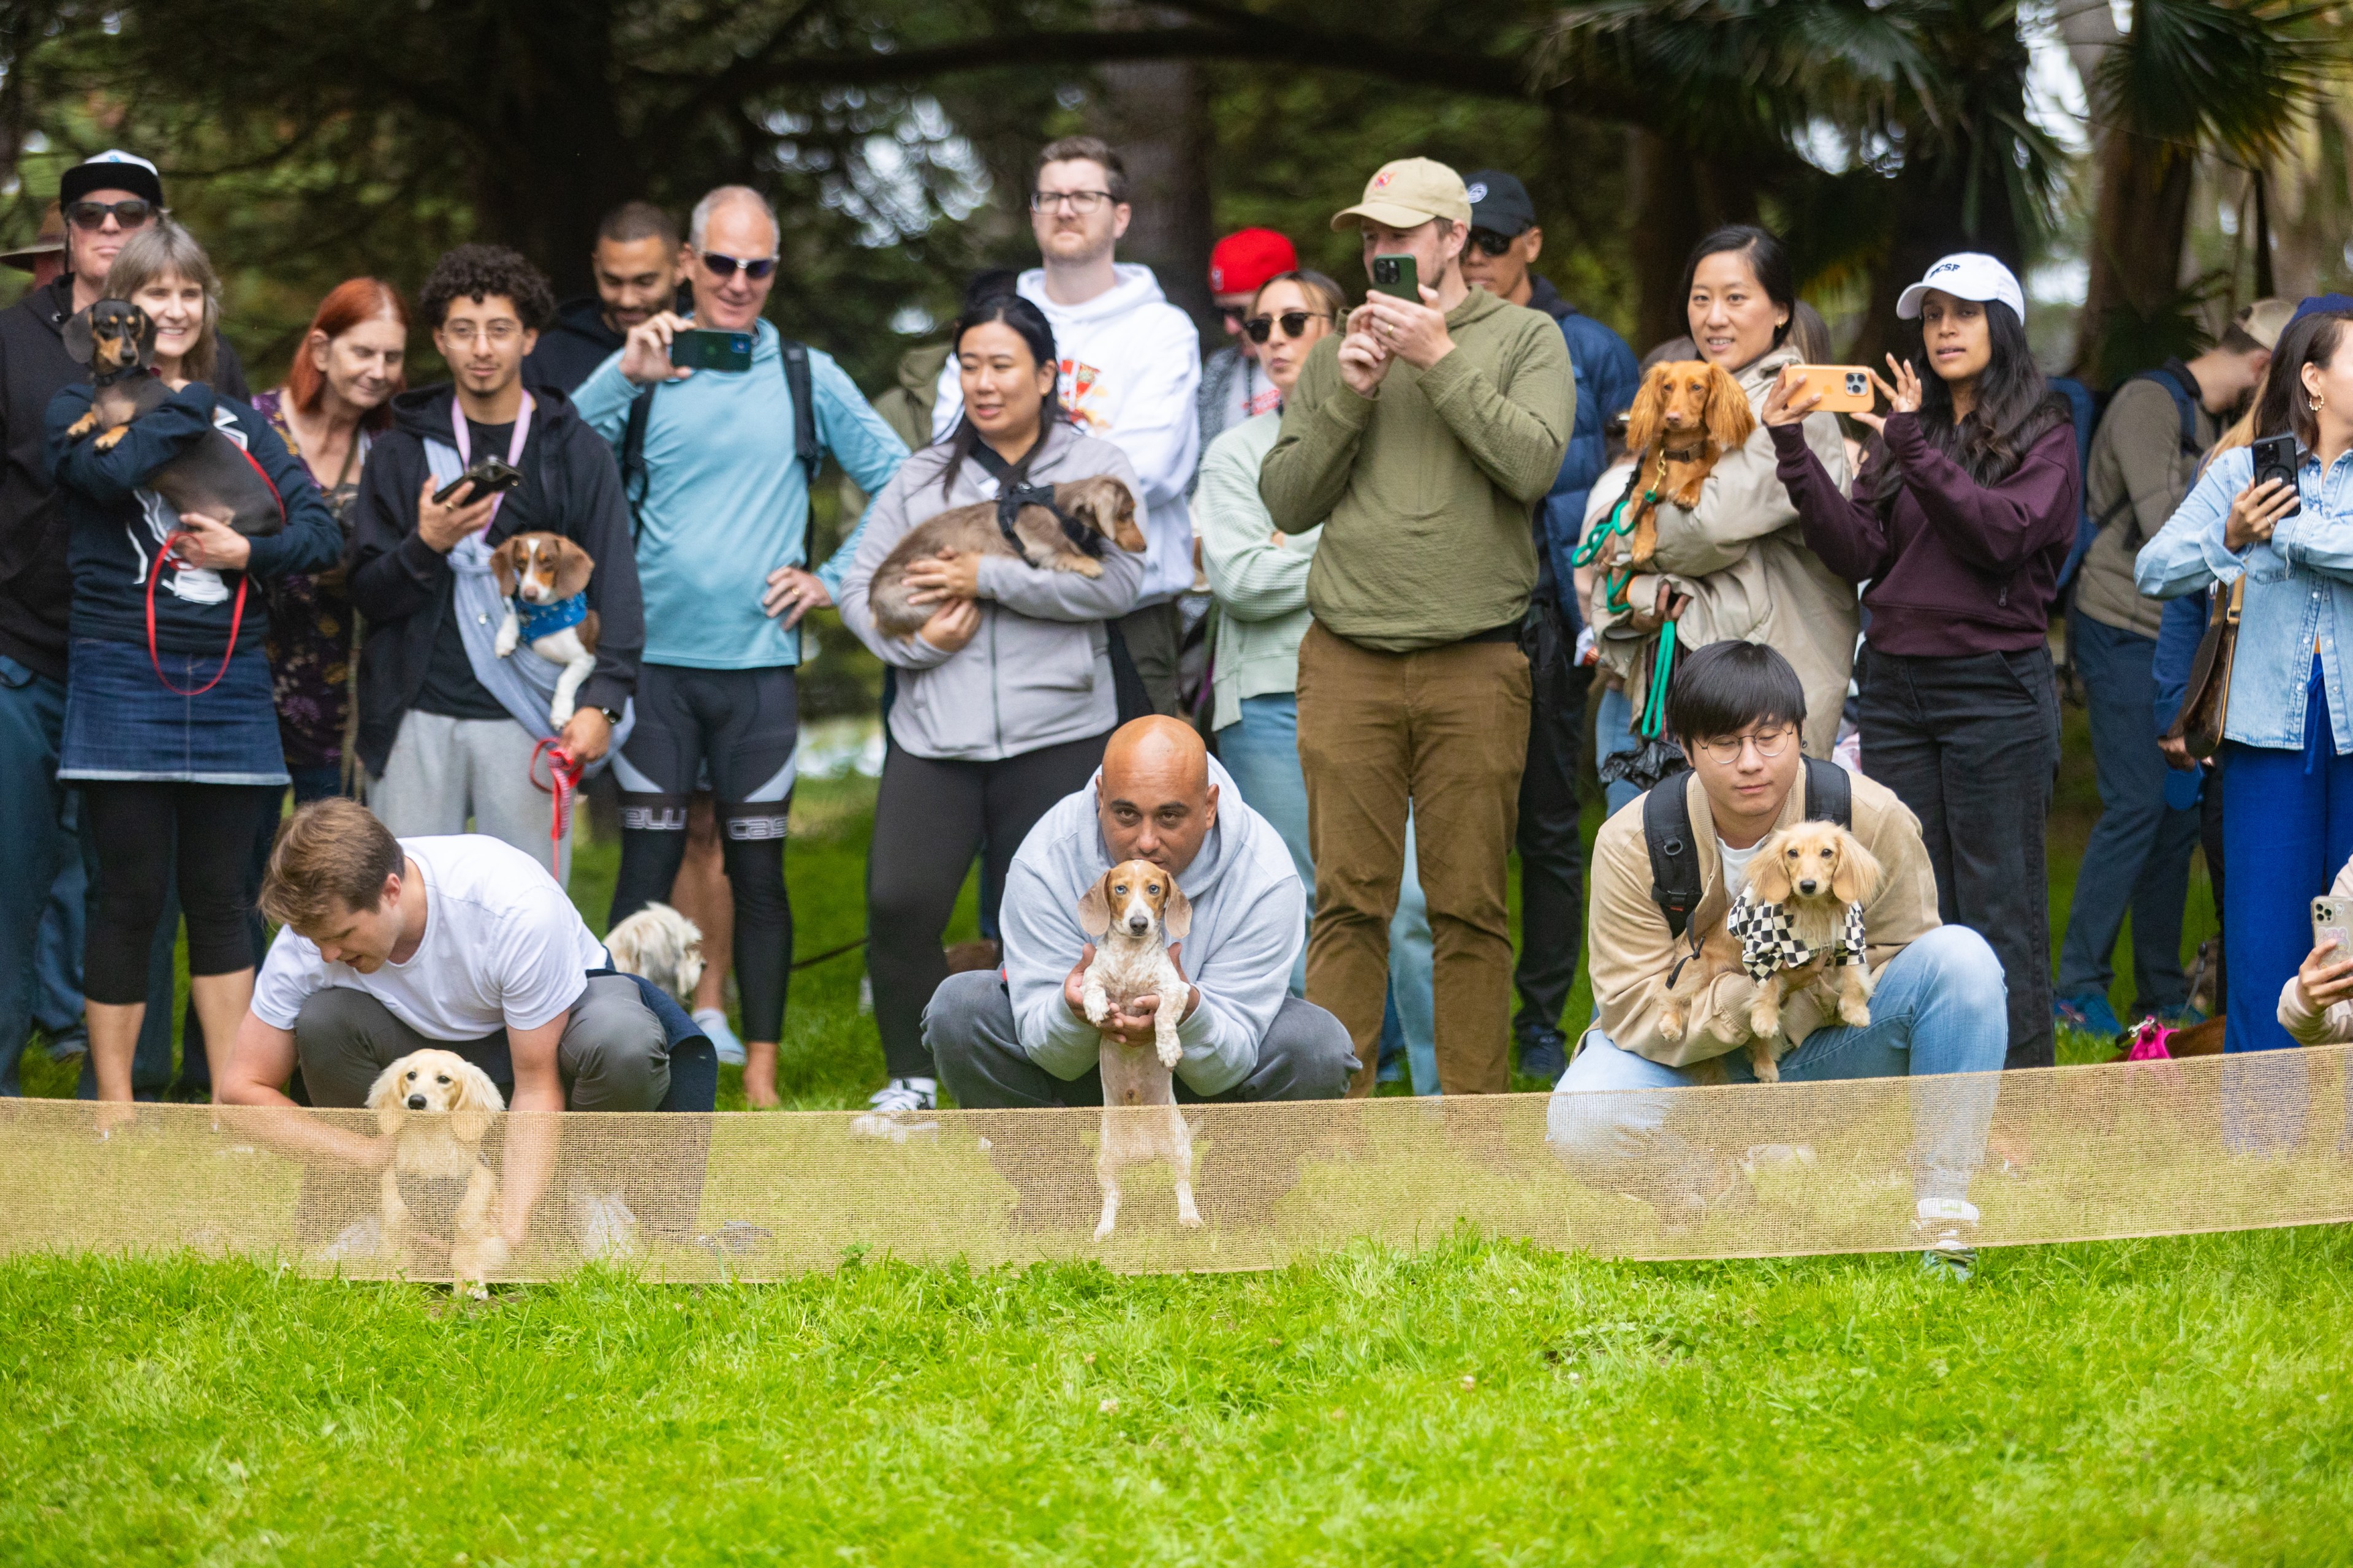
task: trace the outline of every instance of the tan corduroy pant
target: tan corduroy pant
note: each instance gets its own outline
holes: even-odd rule
[[[1308,796],[1310,845],[1317,873],[1316,905],[1308,950],[1306,994],[1348,1027],[1359,1064],[1349,1092],[1369,1094],[1377,1068],[1388,972],[1388,926],[1397,907],[1409,809],[1415,824],[1419,871],[1432,931],[1438,1067],[1442,1092],[1455,1094],[1507,1091],[1512,955],[1507,903],[1507,856],[1515,833],[1518,789],[1527,745],[1532,681],[1525,658],[1512,641],[1478,641],[1407,653],[1370,651],[1318,626],[1312,626],[1299,647],[1298,747]]]

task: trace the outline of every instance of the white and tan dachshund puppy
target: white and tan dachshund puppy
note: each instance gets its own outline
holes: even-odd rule
[[[554,532],[535,531],[514,534],[491,552],[491,572],[508,608],[493,646],[502,659],[527,644],[534,654],[563,668],[550,707],[550,723],[560,731],[574,715],[579,686],[594,672],[599,625],[597,613],[587,607],[586,592],[594,573],[595,560],[579,545]]]
[[[507,1244],[497,1229],[498,1179],[480,1152],[493,1115],[504,1110],[502,1097],[485,1072],[452,1052],[429,1049],[412,1053],[386,1067],[371,1088],[364,1105],[375,1112],[380,1132],[395,1139],[395,1156],[381,1176],[382,1218],[386,1253],[406,1260],[419,1239],[440,1240],[446,1229],[451,1276],[478,1298],[487,1297],[487,1279],[508,1258]],[[410,1198],[431,1208],[420,1217]]]
[[[1150,861],[1137,859],[1117,864],[1089,888],[1078,904],[1079,924],[1099,945],[1082,981],[1082,999],[1087,1018],[1099,1026],[1142,996],[1156,996],[1154,1043],[1129,1047],[1106,1032],[1100,1037],[1104,1110],[1097,1166],[1104,1204],[1093,1237],[1100,1242],[1113,1234],[1121,1200],[1120,1170],[1163,1159],[1173,1168],[1179,1225],[1191,1229],[1201,1225],[1191,1185],[1192,1135],[1174,1100],[1173,1068],[1182,1058],[1177,1028],[1190,999],[1190,989],[1168,952],[1168,943],[1183,940],[1190,929],[1191,907],[1173,876]]]
[[[615,969],[649,980],[691,1011],[693,995],[706,967],[702,949],[702,935],[696,923],[668,904],[652,902],[612,926],[604,942]]]

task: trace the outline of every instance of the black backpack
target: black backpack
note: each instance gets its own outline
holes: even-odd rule
[[[1643,800],[1644,831],[1653,879],[1651,897],[1665,918],[1672,937],[1680,941],[1704,892],[1699,857],[1688,812],[1683,773],[1676,773],[1650,789]],[[1837,763],[1805,756],[1806,819],[1831,821],[1852,829],[1852,782],[1845,769]]]
[[[823,453],[815,418],[812,376],[807,346],[792,340],[781,341],[784,374],[794,411],[796,456],[804,467],[807,485],[814,491]],[[632,514],[632,541],[637,542],[642,528],[641,508],[649,480],[644,459],[644,447],[654,395],[663,384],[658,381],[640,391],[630,405],[619,455],[619,467],[626,497]]]

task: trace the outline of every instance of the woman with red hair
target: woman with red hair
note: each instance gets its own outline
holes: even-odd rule
[[[370,277],[343,281],[325,297],[294,360],[285,386],[258,395],[253,404],[310,471],[349,538],[349,517],[372,434],[389,426],[391,397],[405,389],[406,307],[394,288]],[[269,652],[282,745],[297,804],[344,793],[354,616],[337,567],[317,575],[280,578],[272,593]]]

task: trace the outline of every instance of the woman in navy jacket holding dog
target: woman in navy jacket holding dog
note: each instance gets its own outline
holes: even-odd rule
[[[1803,443],[1798,426],[1820,398],[1778,379],[1759,411],[1777,447],[1778,474],[1801,518],[1807,543],[1841,577],[1872,585],[1862,600],[1872,612],[1859,685],[1862,771],[1891,787],[1919,818],[1936,879],[1941,919],[1978,930],[2002,962],[2008,985],[2009,1068],[2053,1064],[2044,832],[2060,741],[2055,677],[2045,639],[2060,568],[2074,536],[2082,486],[2069,409],[2034,365],[2023,330],[2023,294],[2009,268],[1989,255],[1960,253],[1941,259],[1899,298],[1898,316],[1921,321],[1930,379],[1889,357],[1894,384],[1871,374],[1893,411],[1856,416],[1877,430],[1851,500]]]
[[[266,655],[267,610],[249,579],[324,569],[340,554],[340,531],[309,475],[256,412],[206,384],[216,364],[218,284],[204,251],[179,225],[163,219],[125,244],[107,278],[107,297],[136,305],[152,337],[152,365],[172,395],[123,427],[118,440],[76,427],[92,409],[91,386],[62,389],[47,409],[47,458],[69,529],[72,581],[67,703],[58,782],[79,787],[98,855],[85,948],[89,1040],[100,1100],[130,1100],[132,1055],[145,1010],[149,952],[175,864],[186,924],[192,994],[216,1085],[252,990],[255,957],[242,900],[254,841],[288,784]],[[285,526],[268,537],[248,537],[211,516],[179,514],[148,485],[154,473],[217,436],[248,457],[276,496]]]
[[[879,1110],[930,1109],[935,1094],[935,1071],[923,1040],[923,1013],[947,972],[939,941],[976,848],[984,842],[997,888],[1030,828],[1050,807],[1091,779],[1119,719],[1104,624],[1131,609],[1144,579],[1144,537],[1132,526],[1133,549],[1102,540],[1099,576],[1040,569],[1004,555],[970,553],[916,561],[905,572],[913,602],[934,606],[930,620],[910,637],[894,637],[877,627],[871,593],[878,569],[909,531],[941,512],[997,498],[1002,489],[1109,476],[1139,499],[1145,487],[1119,447],[1083,434],[1062,416],[1057,395],[1058,364],[1051,328],[1036,304],[1009,293],[974,305],[956,324],[951,348],[962,379],[965,415],[951,437],[907,458],[871,508],[839,601],[843,622],[898,674],[869,864],[870,966],[890,1082],[874,1099]]]

